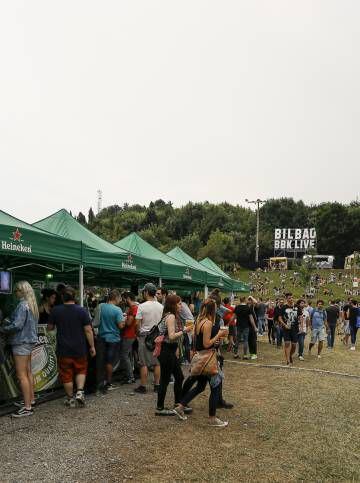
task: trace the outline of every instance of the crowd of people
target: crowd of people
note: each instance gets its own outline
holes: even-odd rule
[[[201,304],[198,298],[185,301],[175,293],[147,282],[139,297],[129,291],[122,293],[115,289],[108,292],[105,300],[95,304],[90,308],[77,305],[75,289],[61,284],[55,290],[44,289],[39,307],[33,290],[29,282],[18,282],[15,288],[18,304],[12,315],[1,323],[0,332],[7,335],[11,346],[23,399],[13,417],[32,416],[36,404],[31,371],[31,354],[37,342],[37,324],[46,324],[49,331],[56,330],[57,352],[59,379],[65,390],[65,404],[68,408],[85,405],[86,380],[91,367],[95,373],[96,390],[102,394],[114,389],[113,376],[114,368],[122,370],[120,384],[137,384],[134,388],[135,394],[144,395],[149,391],[151,373],[152,390],[157,396],[155,416],[176,416],[184,422],[192,412],[191,401],[209,385],[209,425],[221,428],[229,424],[217,417],[217,408],[230,409],[234,406],[225,400],[223,394],[223,351],[232,352],[234,358],[257,360],[258,339],[267,335],[269,344],[283,348],[287,365],[293,365],[295,356],[302,362],[305,357],[305,336],[310,333],[309,353],[317,346],[317,357],[320,358],[325,340],[330,351],[334,348],[336,329],[341,327],[344,345],[351,341],[350,350],[355,351],[357,331],[360,326],[360,310],[356,300],[349,298],[346,304],[331,300],[327,307],[320,298],[315,304],[304,299],[295,300],[291,292],[272,301],[242,296],[236,304],[229,298],[222,299],[219,289],[214,290]],[[169,384],[173,386],[174,398],[173,407],[164,407]],[[189,374],[184,381],[184,366]]]
[[[359,297],[360,291],[358,287],[354,287],[353,283],[354,275],[347,270],[334,272],[329,270],[327,274],[323,272],[313,272],[310,278],[309,286],[302,294],[303,299],[324,297],[329,298],[334,296],[334,294],[340,290],[348,297]],[[250,277],[251,293],[260,295],[265,298],[277,298],[284,294],[286,288],[294,290],[301,288],[302,284],[300,273],[297,271],[289,272],[284,270],[280,270],[277,283],[266,271],[259,269],[257,271],[251,272]]]
[[[239,304],[233,308],[233,317],[229,324],[233,325],[231,332],[232,337],[228,350],[233,350],[235,359],[240,356],[239,347],[243,349],[243,359],[257,359],[257,337],[261,337],[267,334],[269,343],[279,347],[284,346],[285,359],[288,366],[293,364],[296,351],[299,361],[304,361],[305,340],[308,333],[310,334],[310,341],[308,349],[309,355],[317,344],[317,356],[320,360],[325,340],[329,350],[333,350],[335,341],[336,329],[343,335],[342,341],[347,347],[351,338],[350,350],[355,352],[357,332],[360,325],[360,311],[357,300],[350,298],[345,303],[331,299],[327,307],[322,299],[318,299],[314,307],[311,300],[300,299],[295,302],[293,294],[289,292],[274,301],[269,300],[265,303],[260,297],[258,301],[252,296],[246,298],[242,297]]]

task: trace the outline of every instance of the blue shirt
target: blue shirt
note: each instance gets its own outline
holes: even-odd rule
[[[311,318],[312,328],[315,329],[323,328],[325,320],[327,319],[325,310],[320,310],[316,308],[312,311]]]
[[[118,326],[124,319],[123,313],[121,309],[115,305],[110,303],[106,303],[101,305],[101,310],[99,330],[99,334],[106,342],[115,343],[120,341],[120,330]]]

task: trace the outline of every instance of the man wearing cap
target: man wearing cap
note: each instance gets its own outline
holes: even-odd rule
[[[163,314],[163,305],[157,301],[156,296],[157,289],[155,285],[151,283],[147,283],[143,290],[145,302],[139,305],[136,317],[138,337],[138,350],[140,370],[140,384],[134,391],[141,394],[145,394],[147,391],[146,387],[148,375],[148,368],[153,367],[154,369],[154,392],[158,392],[160,377],[160,366],[157,358],[153,356],[152,351],[148,350],[145,344],[145,338],[152,328],[160,322]]]

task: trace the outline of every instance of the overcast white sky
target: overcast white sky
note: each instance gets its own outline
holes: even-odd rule
[[[359,194],[360,156],[360,2],[356,0],[181,0],[114,0],[28,1],[0,0],[0,208],[31,222],[64,207],[76,213],[96,206],[97,189],[103,189],[104,204],[143,203],[162,198],[180,205],[190,200],[226,201],[243,204],[245,198],[290,196],[310,202],[329,200],[350,201]]]

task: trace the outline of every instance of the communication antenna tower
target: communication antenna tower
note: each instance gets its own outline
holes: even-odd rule
[[[102,191],[100,190],[97,191],[98,196],[97,213],[98,215],[102,209]]]

